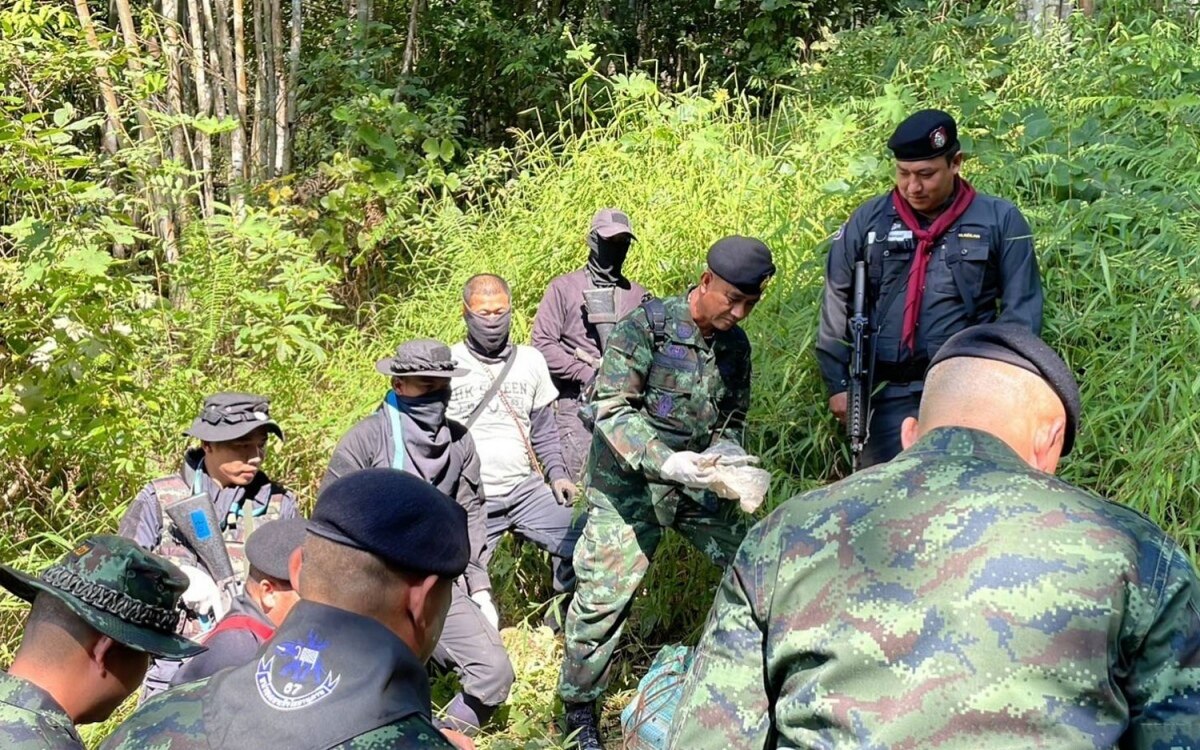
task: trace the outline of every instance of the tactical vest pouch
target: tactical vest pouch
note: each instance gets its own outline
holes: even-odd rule
[[[656,298],[650,298],[642,302],[640,307],[646,315],[652,336],[652,349],[656,357],[659,350],[667,340],[666,333],[666,316],[665,307],[662,301]],[[580,393],[580,404],[578,413],[581,421],[590,433],[594,428],[595,422],[595,410],[592,403],[595,390],[595,377],[589,383],[585,384]],[[611,298],[615,306],[615,287]],[[605,290],[587,290],[585,295],[590,291],[607,291]]]
[[[619,319],[617,301],[617,286],[585,289],[583,293],[587,321],[596,328],[601,352],[605,349],[609,335]]]

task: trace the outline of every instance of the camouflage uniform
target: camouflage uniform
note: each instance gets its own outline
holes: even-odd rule
[[[565,703],[590,703],[604,692],[607,670],[637,589],[666,527],[674,528],[719,565],[728,564],[751,522],[734,503],[659,480],[662,463],[675,451],[704,451],[716,438],[739,442],[750,397],[750,345],[744,332],[737,326],[706,341],[692,320],[686,294],[662,301],[665,323],[657,340],[647,305],[623,319],[611,333],[592,401],[597,425],[588,461],[585,492],[588,503],[588,520],[574,554],[578,591],[569,607],[565,631],[565,656],[559,689]]]
[[[0,671],[0,746],[7,750],[84,750],[84,745],[69,716],[47,692],[25,680]]]
[[[405,643],[375,619],[314,602],[301,600],[263,649],[259,660],[171,690],[145,703],[101,745],[102,750],[168,750],[266,747],[359,750],[389,750],[454,748],[430,722],[430,687],[425,669]]]
[[[785,503],[749,533],[719,590],[673,725],[670,747],[685,750],[744,748],[1196,748],[1200,730],[1200,584],[1185,553],[1145,516],[1032,469],[998,438],[966,428],[939,428],[892,461]]]
[[[97,634],[106,636],[133,650],[176,659],[194,655],[203,649],[173,632],[179,617],[177,606],[188,581],[183,572],[167,561],[150,554],[128,540],[110,535],[96,535],[83,541],[70,552],[36,577],[0,564],[0,585],[30,604],[40,597],[53,597]],[[84,746],[70,716],[44,686],[76,676],[43,664],[64,655],[47,653],[43,644],[23,644],[12,669],[30,675],[30,680],[0,671],[0,748],[7,750],[81,750]],[[95,684],[93,679],[75,687],[85,692]],[[61,627],[67,623],[42,623],[39,627]],[[92,721],[106,717],[92,716]]]

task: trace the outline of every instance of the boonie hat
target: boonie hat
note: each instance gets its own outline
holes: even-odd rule
[[[279,425],[270,418],[270,400],[266,397],[253,394],[230,392],[220,392],[205,399],[201,411],[185,434],[206,442],[222,442],[236,440],[262,427],[282,440],[286,438]]]
[[[378,360],[376,364],[377,371],[387,376],[452,378],[466,376],[470,371],[459,367],[447,345],[439,341],[431,339],[418,339],[404,342],[398,347],[394,356]]]

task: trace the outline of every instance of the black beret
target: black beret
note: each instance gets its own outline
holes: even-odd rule
[[[918,161],[931,159],[951,152],[958,148],[957,127],[955,121],[948,113],[934,109],[927,109],[912,114],[897,127],[887,144],[897,161]]]
[[[303,517],[270,521],[255,528],[245,542],[244,552],[251,567],[273,578],[283,581],[289,580],[289,557],[303,542],[308,522]]]
[[[732,234],[717,241],[710,248],[707,255],[707,265],[712,272],[746,294],[756,295],[761,293],[764,287],[776,270],[773,261],[771,252],[764,243],[757,239]]]
[[[984,324],[970,327],[956,334],[943,344],[931,361],[930,368],[947,359],[958,357],[972,357],[998,361],[1024,369],[1041,377],[1059,397],[1065,408],[1067,422],[1062,455],[1069,454],[1073,446],[1081,412],[1079,387],[1070,369],[1053,349],[1027,328],[1013,324]]]
[[[393,566],[410,572],[456,578],[465,571],[470,555],[466,512],[461,506],[427,482],[403,471],[387,468],[373,468],[349,473],[321,490],[307,531],[331,541],[368,552]]]

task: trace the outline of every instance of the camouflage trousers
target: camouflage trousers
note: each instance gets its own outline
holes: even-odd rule
[[[588,519],[575,549],[576,593],[569,606],[565,627],[565,654],[558,691],[565,703],[585,703],[597,700],[607,687],[609,666],[631,608],[632,601],[667,526],[654,519],[650,487],[640,497],[623,491],[611,493],[593,484],[585,489],[588,506]],[[723,501],[706,492],[707,502],[681,495],[670,526],[722,568],[731,562],[742,540],[756,519],[741,512],[736,502]]]

